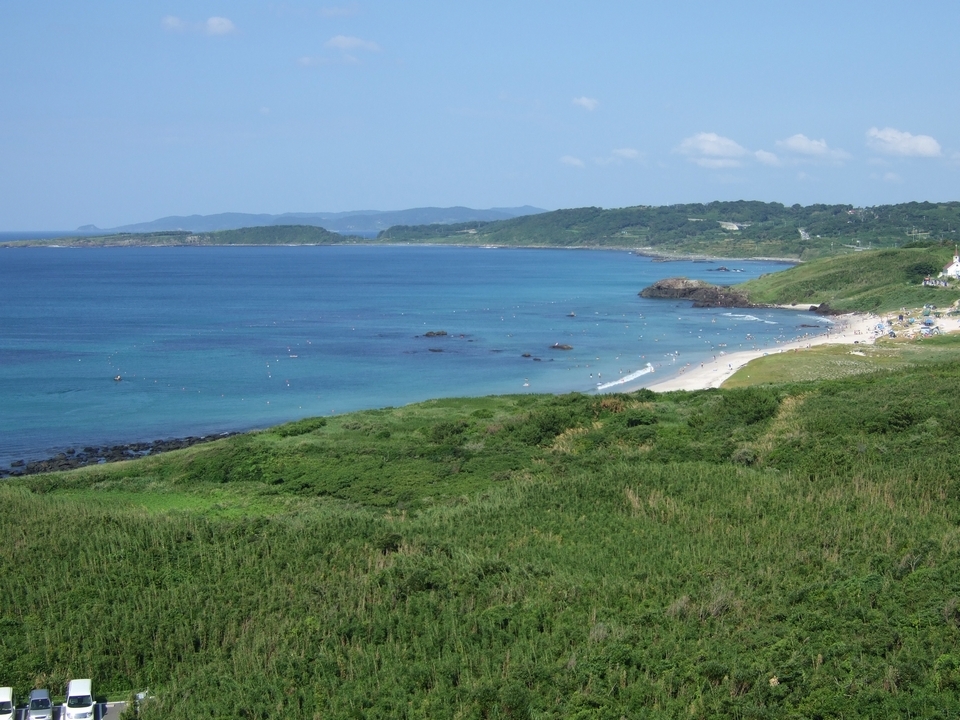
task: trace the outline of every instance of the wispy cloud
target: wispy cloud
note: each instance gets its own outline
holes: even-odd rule
[[[236,31],[236,27],[232,21],[224,17],[214,16],[207,19],[204,25],[204,31],[209,35],[225,35],[230,34]]]
[[[915,135],[889,127],[881,129],[874,127],[867,131],[867,143],[870,148],[883,154],[910,157],[937,157],[941,155],[941,146],[934,138],[928,135]]]
[[[187,23],[175,16],[168,15],[163,17],[161,21],[161,26],[164,30],[176,32],[182,32],[187,30]]]
[[[612,155],[623,159],[632,160],[637,160],[641,158],[641,153],[635,149],[631,148],[620,148],[612,151]]]
[[[758,150],[754,152],[754,157],[763,164],[771,166],[777,166],[781,165],[780,158],[774,153],[764,150]]]
[[[721,136],[715,133],[706,133],[702,132],[682,140],[676,151],[687,156],[689,160],[703,167],[714,169],[739,167],[742,163],[741,158],[748,155],[748,151],[732,139]]]
[[[332,6],[322,7],[320,10],[320,15],[327,17],[346,17],[354,15],[360,10],[356,3],[351,3],[341,6]]]
[[[584,168],[585,164],[582,160],[576,157],[568,155],[564,155],[558,160],[562,163],[569,166],[580,168]]]
[[[350,36],[338,35],[332,38],[325,43],[325,47],[345,51],[363,50],[371,52],[378,52],[382,50],[377,43]]]
[[[814,140],[801,133],[798,133],[776,143],[779,148],[792,155],[796,159],[800,158],[810,161],[825,161],[838,162],[850,158],[850,154],[843,150],[830,147],[824,139]]]
[[[599,100],[584,96],[577,97],[572,100],[573,104],[581,107],[589,111],[593,111],[600,105]]]
[[[196,32],[216,36],[228,35],[234,33],[237,29],[234,23],[227,18],[216,16],[210,17],[206,21],[198,23],[191,23],[173,15],[166,15],[161,20],[161,28],[169,32]]]
[[[375,42],[352,36],[338,35],[329,39],[324,45],[326,49],[339,52],[339,54],[329,54],[316,56],[302,55],[298,60],[298,64],[305,67],[335,65],[356,65],[361,63],[360,59],[354,52],[359,51],[371,53],[381,52],[382,48]]]
[[[639,151],[633,148],[619,148],[612,150],[608,156],[593,158],[596,165],[621,165],[626,162],[640,162],[643,158],[643,154]]]
[[[902,177],[896,173],[891,171],[880,174],[876,173],[870,175],[870,178],[874,180],[880,180],[884,182],[899,184],[903,182]]]

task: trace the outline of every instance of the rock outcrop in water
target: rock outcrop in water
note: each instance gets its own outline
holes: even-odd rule
[[[646,298],[677,299],[692,300],[694,307],[733,307],[742,308],[763,307],[749,301],[745,294],[730,287],[719,286],[700,280],[694,280],[683,277],[677,277],[660,280],[639,292],[640,296]]]

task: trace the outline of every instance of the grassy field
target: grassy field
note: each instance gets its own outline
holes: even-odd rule
[[[947,362],[960,362],[960,335],[953,334],[915,340],[882,338],[872,345],[826,345],[758,358],[742,368],[723,383],[724,388],[736,388],[762,384],[772,384],[841,378],[860,374]]]
[[[960,710],[960,476],[955,459],[960,423],[960,363],[915,364],[901,357],[907,367],[832,380],[692,393],[499,397],[441,401],[297,423],[139,461],[11,480],[1,484],[0,549],[0,669],[21,696],[37,684],[59,688],[71,677],[93,677],[100,693],[150,688],[157,698],[143,708],[143,718],[291,718],[954,717]],[[957,349],[943,340],[944,358]]]

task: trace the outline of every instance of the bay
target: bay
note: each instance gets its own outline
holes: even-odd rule
[[[304,417],[407,404],[433,398],[529,392],[586,392],[652,364],[656,372],[617,390],[649,384],[718,352],[768,346],[809,332],[799,326],[824,321],[794,310],[732,311],[725,309],[693,310],[687,302],[640,299],[638,291],[659,278],[682,275],[718,282],[738,282],[787,267],[775,262],[723,261],[739,273],[716,272],[719,262],[660,261],[626,252],[609,251],[351,245],[314,247],[20,248],[0,250],[0,464],[46,457],[67,448],[253,429]]]

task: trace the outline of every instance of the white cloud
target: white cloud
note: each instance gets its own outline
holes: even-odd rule
[[[320,9],[320,15],[327,17],[345,17],[355,15],[358,11],[358,7],[356,3],[351,3],[344,6],[328,6]]]
[[[777,146],[796,156],[800,156],[809,160],[821,160],[838,161],[849,159],[850,155],[843,150],[830,148],[824,139],[816,140],[810,138],[801,133],[777,141]]]
[[[227,18],[215,16],[208,18],[204,23],[189,23],[176,16],[168,15],[161,18],[161,27],[165,30],[172,32],[200,32],[210,35],[226,35],[235,32],[237,29],[234,23]]]
[[[873,180],[881,181],[889,183],[902,183],[903,181],[902,177],[896,173],[891,171],[888,171],[882,174],[878,173],[872,173],[869,177]]]
[[[164,30],[173,31],[179,31],[181,32],[187,29],[187,24],[178,17],[169,15],[162,18],[161,22],[161,26]]]
[[[345,51],[355,50],[359,49],[378,53],[381,49],[377,43],[350,36],[338,35],[325,42],[325,47]]]
[[[740,159],[749,152],[733,140],[714,133],[699,133],[683,140],[677,150],[682,154],[687,155],[690,160],[703,167],[715,169],[737,167],[741,165]]]
[[[753,153],[757,160],[763,164],[773,166],[778,166],[781,164],[778,156],[771,152],[763,150],[758,150]]]
[[[594,163],[601,166],[614,165],[621,165],[625,162],[641,162],[643,159],[643,154],[637,150],[632,148],[619,148],[611,151],[608,156],[592,158]]]
[[[583,96],[572,99],[573,104],[584,108],[589,111],[594,111],[599,105],[599,101],[596,99]]]
[[[888,127],[881,129],[874,127],[867,131],[867,145],[876,151],[889,155],[923,157],[937,157],[941,155],[941,146],[933,137],[926,135],[915,135]]]
[[[270,114],[271,110],[269,107],[263,106],[259,108],[259,110],[260,114],[265,116]]]
[[[580,159],[569,155],[565,155],[560,158],[560,162],[567,165],[575,167],[581,168],[585,167],[585,163]]]
[[[204,32],[209,35],[225,35],[230,34],[236,31],[236,27],[232,21],[224,17],[213,16],[208,19],[204,24]]]

